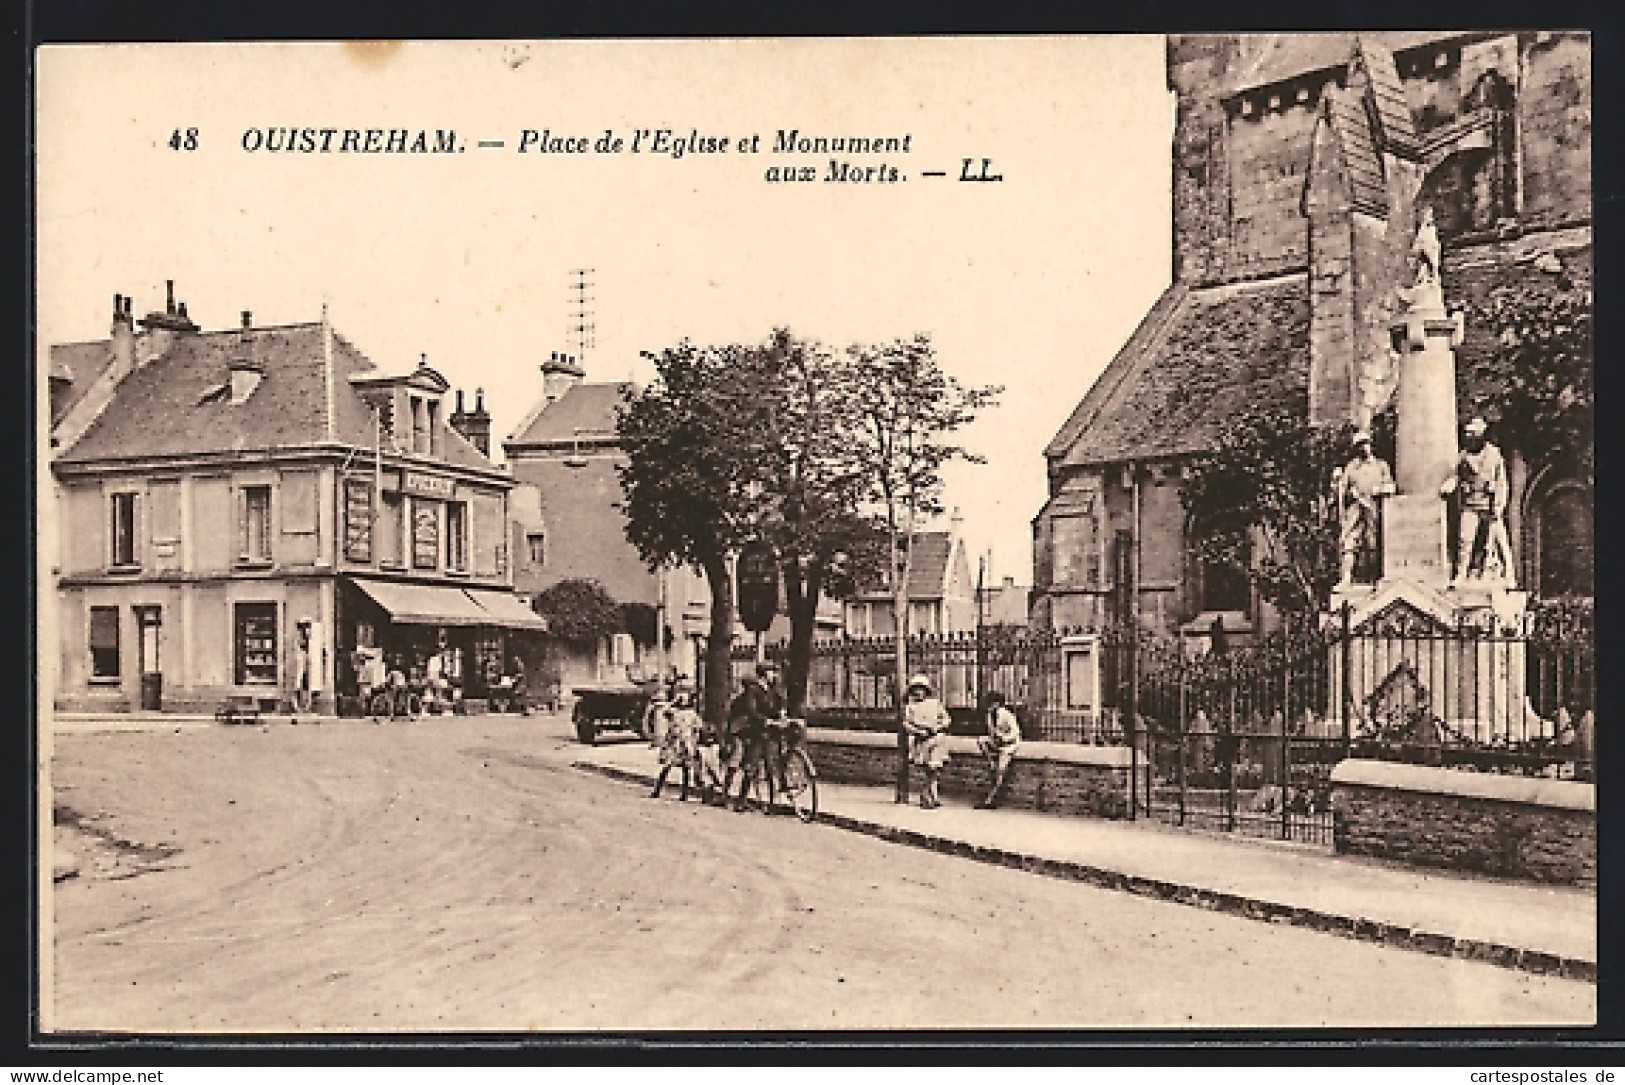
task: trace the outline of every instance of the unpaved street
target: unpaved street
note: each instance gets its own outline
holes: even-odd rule
[[[573,769],[564,720],[476,718],[386,725],[355,721],[320,726],[206,727],[56,737],[57,838],[78,857],[78,872],[55,885],[55,1022],[60,1029],[193,1031],[1140,1026],[1441,1025],[1588,1022],[1594,1017],[1595,987],[1234,918],[912,849],[827,827],[646,798],[638,788]]]

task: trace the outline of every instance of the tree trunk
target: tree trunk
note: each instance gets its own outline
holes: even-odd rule
[[[785,568],[787,613],[791,628],[785,671],[787,710],[792,717],[804,715],[818,603],[822,578],[822,563],[815,560],[809,563],[804,575],[797,562],[787,562]]]
[[[719,729],[725,724],[732,687],[731,666],[730,662],[734,619],[732,586],[726,558],[720,555],[706,560],[703,567],[710,591],[710,627],[705,660],[705,719]]]
[[[904,557],[900,573],[894,576],[893,588],[894,646],[894,695],[899,753],[895,789],[895,802],[908,803],[910,786],[909,739],[904,723],[908,658],[907,649],[909,622],[908,584],[912,569],[914,511],[911,501],[906,510],[904,531]],[[892,558],[894,570],[896,566],[894,552]]]

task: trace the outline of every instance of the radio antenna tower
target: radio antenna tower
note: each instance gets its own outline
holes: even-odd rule
[[[569,340],[575,352],[578,364],[585,366],[587,352],[596,345],[596,338],[592,307],[593,299],[592,293],[594,268],[571,270],[569,307],[570,313]]]

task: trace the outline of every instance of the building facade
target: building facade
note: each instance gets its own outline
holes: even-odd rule
[[[407,673],[421,669],[429,654],[448,647],[464,695],[475,696],[508,669],[511,637],[538,632],[543,624],[513,598],[507,526],[511,479],[446,423],[447,381],[426,364],[403,376],[387,376],[325,321],[256,329],[245,311],[239,330],[204,333],[171,298],[164,309],[135,324],[128,299],[117,297],[110,339],[52,348],[52,371],[93,374],[91,387],[69,396],[53,432],[61,548],[57,572],[61,665],[57,704],[62,710],[211,710],[233,696],[283,708],[301,685],[310,690],[316,711],[334,711],[338,697],[357,692],[356,649],[374,650]]]
[[[1508,458],[1513,492],[1508,518],[1521,582],[1539,597],[1592,595],[1592,472],[1589,440],[1547,441],[1505,407],[1505,375],[1511,339],[1533,327],[1530,350],[1539,352],[1542,332],[1589,320],[1591,307],[1590,42],[1584,33],[1384,33],[1172,35],[1167,44],[1168,83],[1178,102],[1173,148],[1173,281],[1046,448],[1049,497],[1034,519],[1034,623],[1057,627],[1107,624],[1134,615],[1160,634],[1206,635],[1216,622],[1240,636],[1270,628],[1278,619],[1255,595],[1243,570],[1201,560],[1196,546],[1204,527],[1187,517],[1179,495],[1184,462],[1213,446],[1229,422],[1257,403],[1277,403],[1305,412],[1313,422],[1368,424],[1392,405],[1398,369],[1389,329],[1410,279],[1406,263],[1424,211],[1432,211],[1443,247],[1441,274],[1445,297],[1465,314],[1465,335],[1456,355],[1461,418],[1484,414]],[[1589,373],[1578,378],[1572,395],[1589,406]]]
[[[914,535],[914,549],[907,593],[909,633],[934,635],[975,631],[977,624],[976,587],[956,517],[951,530],[918,532]],[[872,585],[861,590],[843,604],[845,634],[852,637],[890,637],[895,635],[894,600],[889,588]]]

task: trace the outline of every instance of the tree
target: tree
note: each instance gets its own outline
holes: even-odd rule
[[[550,633],[571,647],[581,650],[592,650],[606,637],[620,631],[622,626],[622,614],[615,601],[599,581],[592,579],[565,579],[539,593],[534,599],[534,609],[547,620]]]
[[[1300,626],[1311,622],[1326,607],[1339,575],[1340,520],[1331,495],[1332,474],[1352,457],[1352,425],[1312,426],[1305,413],[1287,404],[1257,408],[1234,419],[1215,449],[1189,460],[1180,498],[1192,522],[1201,526],[1196,545],[1203,559],[1245,570],[1258,593]]]
[[[877,528],[857,511],[864,487],[846,452],[848,422],[839,409],[854,398],[838,386],[850,373],[831,353],[780,328],[763,344],[698,349],[689,343],[653,356],[660,379],[627,403],[618,428],[630,460],[622,470],[628,537],[651,564],[670,562],[690,564],[705,573],[712,597],[711,637],[707,654],[707,711],[725,713],[733,614],[729,559],[744,543],[760,540],[771,546],[781,567],[792,635],[786,669],[788,707],[798,713],[804,705],[818,600],[825,591],[849,591],[854,580],[875,568]]]
[[[620,631],[629,634],[636,644],[645,648],[654,648],[659,644],[658,615],[656,608],[648,603],[634,601],[620,604],[619,609],[621,621]]]
[[[854,418],[849,409],[858,399],[845,358],[779,328],[761,350],[754,352],[751,379],[763,392],[764,413],[748,429],[756,439],[750,454],[757,473],[757,533],[778,553],[790,632],[785,672],[788,711],[798,714],[804,709],[820,597],[846,598],[884,566],[884,534],[876,520],[860,511],[866,479],[850,452]]]
[[[1591,470],[1594,442],[1593,291],[1588,264],[1571,257],[1562,261],[1550,256],[1555,271],[1537,276],[1523,274],[1494,284],[1484,295],[1467,297],[1464,306],[1471,350],[1463,350],[1458,409],[1464,418],[1480,412],[1496,423],[1496,441],[1537,463],[1564,459],[1583,472]]]
[[[640,391],[629,391],[619,411],[617,430],[628,460],[618,470],[625,499],[626,536],[649,566],[686,565],[705,575],[710,595],[710,625],[705,664],[705,714],[713,724],[722,724],[727,713],[734,611],[730,556],[754,534],[758,481],[750,457],[755,440],[746,428],[763,413],[762,393],[746,376],[752,365],[748,349],[737,346],[703,347],[686,342],[646,356],[655,364],[657,380]]]
[[[941,367],[929,336],[921,335],[874,346],[855,345],[847,352],[848,378],[838,383],[849,398],[841,410],[854,424],[844,452],[863,485],[863,496],[884,524],[888,550],[887,577],[892,596],[899,751],[897,802],[907,801],[908,781],[907,741],[902,726],[903,706],[902,685],[907,676],[909,623],[907,588],[912,573],[916,523],[942,513],[943,468],[954,459],[981,464],[982,458],[948,438],[973,420],[980,409],[995,405],[1002,389],[996,386],[966,388]]]

